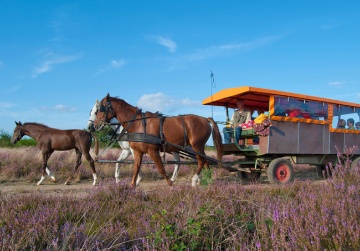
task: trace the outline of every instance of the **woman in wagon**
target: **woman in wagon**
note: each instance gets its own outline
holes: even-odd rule
[[[356,122],[355,125],[356,129],[359,130],[360,130],[360,122]]]
[[[234,142],[238,143],[239,142],[242,130],[242,126],[251,122],[251,112],[247,109],[245,109],[244,101],[239,99],[236,100],[237,107],[238,109],[234,111],[233,115],[230,121],[230,127],[224,127],[223,131],[225,144],[226,143],[230,143],[231,141],[231,137],[233,137],[234,133],[234,128],[235,130],[235,135]]]
[[[354,125],[355,123],[353,118],[349,118],[347,121],[347,124],[348,128],[346,129],[352,130],[356,130],[355,126]]]

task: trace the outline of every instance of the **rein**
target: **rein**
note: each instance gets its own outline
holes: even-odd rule
[[[167,117],[161,114],[157,113],[157,117],[160,121],[159,126],[159,137],[152,135],[147,135],[146,130],[147,125],[146,120],[149,118],[155,118],[153,117],[145,117],[145,113],[142,112],[141,109],[136,108],[135,113],[131,119],[127,121],[119,121],[119,123],[105,123],[112,125],[122,125],[128,123],[126,127],[123,127],[122,131],[117,135],[117,140],[121,140],[125,134],[126,134],[126,140],[129,141],[146,142],[152,144],[157,144],[162,146],[164,154],[167,142],[165,140],[163,129],[163,123]],[[132,125],[135,120],[142,120],[143,130],[142,136],[138,133],[125,133]],[[105,113],[105,118],[109,117],[108,116],[109,112],[115,115],[115,113],[110,100],[108,100],[105,105],[101,104],[98,111]],[[184,149],[186,146],[187,133],[184,120],[183,115],[178,115],[180,116],[184,132]],[[112,136],[110,140],[112,140],[115,135],[118,128],[117,128]],[[137,119],[136,117],[140,114],[141,118]],[[141,138],[143,140],[138,140]]]

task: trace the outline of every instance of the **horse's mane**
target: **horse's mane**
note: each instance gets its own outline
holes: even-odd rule
[[[44,127],[47,128],[51,128],[43,124],[34,122],[27,122],[22,125],[28,125],[32,126],[31,125]]]
[[[135,110],[142,111],[142,109],[136,106],[134,106],[126,102],[125,100],[118,98],[118,96],[114,97],[110,97],[111,101],[115,101],[119,103],[121,107],[125,108],[130,107]],[[153,116],[157,117],[161,116],[166,117],[173,117],[169,115],[164,115],[164,114],[158,111],[157,112],[145,111],[145,113],[147,113]],[[185,115],[187,115],[186,113]]]
[[[124,100],[117,97],[117,96],[115,97],[110,97],[110,98],[113,102],[114,100],[118,102],[119,102],[120,106],[124,107],[125,108],[130,107],[136,110],[142,110],[136,106],[134,106],[128,103]]]

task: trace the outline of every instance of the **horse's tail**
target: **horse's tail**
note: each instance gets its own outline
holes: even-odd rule
[[[99,144],[97,139],[95,135],[91,132],[90,133],[92,137],[93,137],[95,142],[94,147],[94,152],[96,156],[98,156],[99,150]]]
[[[222,138],[218,127],[216,122],[211,118],[210,117],[206,119],[210,122],[211,122],[212,126],[212,135],[214,144],[217,154],[217,160],[219,160],[218,166],[221,168],[223,167],[222,163],[221,163],[223,155],[223,151]]]

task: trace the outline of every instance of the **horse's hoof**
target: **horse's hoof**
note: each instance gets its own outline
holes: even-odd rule
[[[168,180],[167,182],[170,187],[174,186],[173,185],[173,181],[172,180]]]
[[[63,184],[65,185],[69,185],[69,182],[67,181]]]

